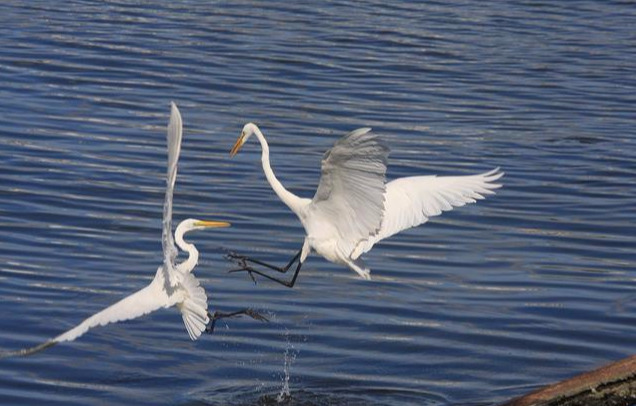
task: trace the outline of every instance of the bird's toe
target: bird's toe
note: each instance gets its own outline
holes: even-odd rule
[[[261,313],[255,310],[250,308],[249,310],[248,308],[245,314],[254,319],[259,321],[266,322],[270,322],[269,318],[265,316]]]

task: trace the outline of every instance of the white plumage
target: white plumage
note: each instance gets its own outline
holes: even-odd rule
[[[168,162],[167,185],[164,203],[162,240],[164,255],[164,262],[158,269],[152,282],[147,286],[88,318],[72,329],[38,346],[17,351],[2,353],[0,357],[32,354],[60,342],[73,341],[94,327],[137,318],[162,308],[176,306],[181,313],[187,332],[192,340],[197,339],[205,329],[210,320],[208,315],[206,294],[196,278],[191,272],[197,264],[199,254],[195,246],[183,240],[184,234],[190,231],[213,227],[227,227],[229,223],[191,219],[184,220],[178,225],[173,238],[172,229],[172,203],[182,136],[182,120],[177,106],[172,102],[170,120],[167,133],[168,145]],[[178,253],[175,243],[188,254],[188,258],[179,264],[175,262]]]
[[[493,182],[503,176],[498,167],[488,172],[476,175],[466,176],[449,176],[445,177],[431,176],[420,176],[400,178],[387,183],[386,188],[383,217],[380,229],[366,240],[360,242],[352,254],[354,258],[370,250],[374,244],[403,230],[423,224],[431,217],[439,215],[456,207],[460,207],[484,198],[488,195],[495,194],[494,190],[502,186]]]
[[[179,110],[173,102],[171,105],[171,114],[167,130],[167,144],[168,158],[167,167],[166,190],[163,209],[162,234],[162,246],[164,257],[163,266],[163,273],[167,287],[175,287],[179,280],[179,276],[174,267],[175,261],[178,254],[172,231],[172,205],[177,173],[177,166],[180,154],[183,131],[182,119]]]
[[[77,326],[53,339],[56,342],[72,341],[84,334],[91,328],[108,324],[137,318],[164,307],[169,307],[172,301],[163,286],[164,282],[162,268],[160,268],[152,282],[144,288],[130,295],[86,319]],[[172,295],[173,299],[177,299],[176,295]]]
[[[429,218],[485,197],[502,185],[495,183],[503,174],[498,168],[480,175],[443,177],[431,176],[419,176],[402,178],[386,183],[385,175],[389,150],[370,128],[361,128],[346,135],[335,143],[334,147],[325,153],[322,163],[322,174],[317,191],[313,199],[300,198],[285,189],[275,176],[270,165],[268,143],[260,130],[254,123],[247,123],[230,154],[235,155],[251,135],[256,135],[262,147],[262,166],[268,182],[281,200],[298,216],[306,231],[306,237],[298,259],[299,263],[296,273],[290,284],[279,281],[289,286],[293,285],[299,269],[312,249],[330,261],[346,265],[365,279],[370,279],[370,271],[361,260],[360,256],[371,249],[374,244],[403,230],[426,222]],[[277,280],[247,266],[246,262],[261,264],[284,272],[289,268],[281,269],[232,253],[231,258],[240,260],[246,270]]]
[[[320,244],[319,240],[334,240],[338,257],[351,257],[351,253],[358,244],[380,229],[384,210],[385,178],[388,150],[374,134],[370,133],[370,128],[363,128],[352,132],[335,143],[334,147],[325,153],[322,163],[322,175],[314,199],[300,211],[300,216],[309,236],[314,241],[309,245]],[[340,238],[333,239],[333,235],[326,235],[325,231],[336,232]],[[337,230],[327,230],[326,223],[336,225]]]

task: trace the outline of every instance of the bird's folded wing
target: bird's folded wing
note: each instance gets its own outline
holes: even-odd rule
[[[167,131],[168,161],[166,190],[164,203],[163,216],[162,244],[164,256],[164,276],[167,283],[171,286],[175,286],[178,282],[174,265],[178,252],[174,240],[172,229],[172,206],[173,196],[177,173],[177,165],[180,153],[182,137],[182,121],[180,113],[174,102],[171,105],[171,113]]]
[[[348,256],[359,242],[368,238],[379,229],[384,209],[385,178],[387,161],[389,150],[376,135],[370,132],[370,128],[361,128],[350,133],[335,143],[334,147],[325,153],[322,162],[322,174],[318,188],[312,202],[315,210],[335,224],[340,233],[340,248],[343,254]]]
[[[385,212],[379,232],[367,240],[360,243],[356,249],[354,258],[370,250],[375,243],[405,229],[425,223],[429,218],[469,203],[473,203],[477,200],[482,199],[487,195],[494,194],[494,190],[502,186],[494,182],[504,175],[498,168],[491,171],[477,175],[444,177],[430,176],[421,176],[401,178],[388,183],[386,191]]]

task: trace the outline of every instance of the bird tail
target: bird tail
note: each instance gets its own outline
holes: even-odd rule
[[[185,275],[182,285],[186,291],[186,297],[184,301],[177,305],[181,312],[184,323],[191,340],[196,340],[202,334],[209,322],[207,307],[207,296],[205,290],[200,284],[198,280],[193,274],[190,273]]]

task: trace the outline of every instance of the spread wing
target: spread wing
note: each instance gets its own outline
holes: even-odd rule
[[[385,208],[386,208],[380,229],[377,234],[359,244],[354,258],[369,250],[377,242],[410,227],[414,227],[424,223],[431,217],[439,215],[444,211],[448,211],[483,198],[487,195],[494,194],[494,189],[500,188],[501,184],[493,183],[505,174],[497,168],[491,171],[477,175],[444,177],[430,176],[420,176],[401,178],[387,183]]]
[[[167,181],[163,212],[163,220],[162,243],[164,258],[164,277],[167,283],[174,287],[178,283],[175,268],[175,262],[178,252],[174,240],[172,229],[172,206],[173,196],[177,173],[177,165],[181,148],[182,134],[182,121],[180,113],[175,103],[171,102],[171,113],[167,131],[168,162],[167,171]]]
[[[389,150],[369,128],[360,128],[348,134],[336,142],[333,148],[326,152],[322,161],[322,174],[317,191],[312,201],[312,210],[321,218],[332,223],[339,232],[338,248],[344,256],[348,257],[359,242],[376,233],[380,226],[384,209],[385,178],[387,161]]]
[[[30,355],[43,350],[61,342],[72,341],[83,335],[90,329],[97,326],[101,326],[122,321],[134,319],[150,313],[163,307],[167,307],[173,304],[167,293],[163,287],[164,283],[161,268],[157,272],[157,278],[150,284],[144,288],[126,297],[112,305],[89,317],[75,327],[60,335],[35,347],[10,352],[0,353],[0,358],[11,356],[19,356]]]
[[[150,285],[128,296],[88,318],[77,326],[53,339],[55,342],[72,341],[84,334],[91,328],[117,322],[134,319],[142,316],[164,307],[171,305],[169,296],[163,288],[163,283],[157,283],[153,281]]]

